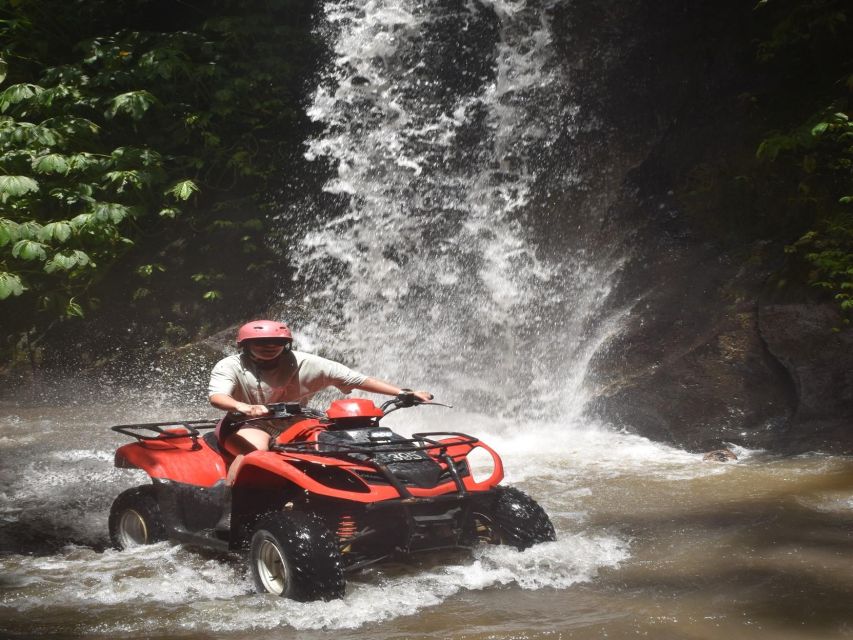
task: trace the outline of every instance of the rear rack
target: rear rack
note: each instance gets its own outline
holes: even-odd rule
[[[112,426],[110,430],[132,437],[141,442],[156,440],[160,441],[190,437],[193,443],[193,449],[199,448],[198,439],[202,435],[198,429],[211,429],[216,427],[217,421],[207,420],[179,420],[177,421],[133,424]],[[140,430],[151,431],[158,435],[146,435],[136,432]],[[176,427],[180,427],[186,430],[178,433],[168,430]]]

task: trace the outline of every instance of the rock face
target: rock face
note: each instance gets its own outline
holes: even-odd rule
[[[788,453],[815,451],[853,454],[853,329],[844,326],[836,305],[829,303],[762,303],[766,270],[727,259],[726,253],[712,246],[700,246],[683,240],[664,251],[659,242],[657,249],[668,257],[651,260],[624,277],[622,285],[625,297],[637,297],[628,325],[598,364],[598,382],[602,390],[593,410],[601,417],[631,431],[696,451],[706,451],[730,443]]]
[[[759,317],[759,330],[768,350],[785,368],[795,389],[796,406],[783,439],[784,447],[793,451],[815,448],[853,454],[853,330],[832,330],[842,324],[837,310],[833,305],[775,304],[761,307]]]
[[[700,452],[730,443],[787,452],[818,450],[850,453],[853,443],[853,330],[843,329],[833,304],[764,304],[767,277],[781,266],[782,243],[754,242],[739,225],[741,201],[734,197],[725,208],[710,202],[695,204],[718,178],[693,171],[701,163],[716,167],[752,158],[763,128],[751,118],[743,93],[755,90],[753,7],[732,0],[675,5],[644,0],[604,1],[590,15],[581,4],[561,5],[555,17],[563,57],[574,78],[573,98],[593,112],[599,125],[593,133],[567,140],[563,154],[583,157],[581,184],[587,193],[563,190],[565,219],[575,225],[578,210],[606,228],[601,238],[582,234],[594,253],[608,253],[619,243],[627,259],[613,298],[614,307],[631,309],[624,331],[595,362],[593,377],[600,390],[591,412],[621,428]],[[687,184],[695,211],[688,215],[678,186]],[[546,238],[563,237],[554,231],[560,222],[550,218]],[[735,242],[723,234],[734,228]]]
[[[642,435],[696,451],[707,451],[731,443],[760,448],[776,448],[796,408],[795,389],[783,367],[766,348],[759,333],[759,306],[754,296],[765,274],[733,267],[710,247],[697,247],[692,251],[670,251],[668,260],[659,262],[622,283],[627,290],[641,293],[624,331],[602,360],[598,369],[603,391],[594,409],[606,419]],[[644,276],[652,279],[654,284],[643,283]]]

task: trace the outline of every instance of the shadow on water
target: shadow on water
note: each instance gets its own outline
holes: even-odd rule
[[[759,498],[731,499],[719,495],[717,502],[692,508],[689,502],[635,513],[597,513],[592,523],[630,537],[637,542],[631,562],[602,576],[599,587],[635,599],[667,602],[664,607],[698,619],[738,618],[773,628],[797,629],[801,632],[850,632],[853,619],[853,511],[848,503],[836,508],[821,508],[817,496],[831,494],[850,496],[853,491],[853,474],[830,474],[797,484],[795,496],[791,487],[764,494]]]
[[[0,524],[0,555],[11,554],[20,554],[32,556],[53,556],[69,545],[87,547],[97,552],[102,552],[110,546],[105,534],[102,540],[94,540],[87,536],[82,536],[73,527],[65,525],[40,515],[24,515],[20,516],[18,520],[14,522]]]

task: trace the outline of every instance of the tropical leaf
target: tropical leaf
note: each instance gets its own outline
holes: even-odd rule
[[[112,99],[107,114],[108,117],[114,117],[120,113],[128,115],[135,120],[140,120],[148,109],[157,102],[154,95],[145,90],[138,90],[121,94]]]
[[[84,213],[76,216],[69,221],[73,229],[78,230],[91,226],[96,220],[96,217],[94,213]]]
[[[37,143],[43,147],[50,148],[55,147],[65,143],[65,136],[59,131],[43,123],[35,127],[30,131],[33,143]]]
[[[63,244],[72,235],[72,225],[67,221],[59,221],[46,224],[42,228],[39,236],[42,241],[47,242],[55,240]]]
[[[18,275],[6,272],[0,272],[0,300],[13,296],[20,296],[26,288],[23,285],[22,281]]]
[[[80,98],[80,93],[76,89],[72,89],[64,84],[59,84],[55,86],[47,88],[36,96],[38,104],[48,109],[52,107],[55,101],[70,97],[75,98]]]
[[[41,236],[42,230],[42,225],[32,220],[30,220],[18,224],[16,230],[18,239],[38,240]]]
[[[165,192],[165,194],[173,196],[175,199],[185,201],[189,199],[194,192],[198,192],[199,190],[198,186],[191,180],[184,180],[177,183]]]
[[[13,175],[0,175],[0,196],[4,200],[10,196],[15,197],[23,195],[30,192],[35,192],[39,190],[39,184],[33,179],[27,176]]]
[[[68,271],[76,267],[82,267],[91,264],[90,257],[84,252],[79,250],[75,250],[70,252],[64,252],[55,254],[45,265],[44,270],[48,273],[52,273],[56,271]]]
[[[118,193],[122,193],[129,189],[141,189],[146,181],[148,174],[135,170],[126,170],[124,171],[111,171],[104,174],[103,181],[108,183],[115,188]]]
[[[13,245],[12,252],[13,257],[29,261],[38,259],[42,261],[46,259],[46,245],[40,242],[25,239],[19,241]]]
[[[54,153],[37,157],[32,162],[33,170],[39,173],[48,174],[54,173],[64,175],[68,173],[70,166],[68,159],[64,155]]]
[[[3,58],[0,58],[0,84],[5,80],[7,74],[8,66],[6,62]]]
[[[88,254],[80,250],[74,250],[72,253],[76,260],[79,266],[87,266],[85,265],[93,264]]]
[[[158,166],[162,164],[162,155],[154,150],[146,148],[130,147],[118,147],[110,153],[110,158],[114,161],[114,165],[118,168],[134,168],[140,165],[147,167],[152,166]]]
[[[829,127],[831,123],[825,122],[820,122],[813,126],[811,130],[812,136],[818,136],[824,133]]]
[[[47,273],[53,273],[56,271],[70,271],[77,263],[76,259],[71,255],[60,253],[55,255],[45,263],[44,270]]]
[[[0,247],[5,246],[5,245],[18,240],[20,236],[18,230],[19,225],[15,222],[7,219],[0,218]]]
[[[103,202],[97,204],[94,211],[94,219],[102,222],[109,221],[116,225],[130,214],[130,208],[122,204]]]
[[[63,115],[58,117],[50,118],[42,122],[40,126],[59,132],[66,136],[73,137],[86,137],[98,134],[102,128],[98,124],[89,119],[76,116]]]
[[[75,205],[81,203],[93,203],[94,199],[91,195],[93,191],[91,185],[84,183],[78,183],[71,189],[58,187],[50,191],[50,196],[62,202],[67,205]]]
[[[155,271],[161,273],[166,271],[166,269],[162,264],[158,263],[151,264],[145,264],[140,266],[136,269],[136,273],[143,278],[147,278],[152,276]]]
[[[101,164],[101,160],[92,154],[85,152],[81,152],[70,156],[68,159],[69,167],[72,170],[84,171],[90,168]]]
[[[65,309],[65,315],[69,317],[84,317],[84,313],[82,308],[72,297],[68,302]]]
[[[45,89],[35,84],[22,83],[20,84],[12,85],[0,93],[0,112],[5,112],[11,106],[32,98]]]

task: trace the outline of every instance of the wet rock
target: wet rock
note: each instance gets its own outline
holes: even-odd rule
[[[626,296],[640,296],[625,328],[596,368],[602,391],[595,408],[603,418],[622,428],[698,452],[719,449],[724,442],[754,448],[774,448],[795,409],[795,394],[787,374],[764,345],[758,330],[758,305],[754,300],[765,276],[759,272],[740,269],[717,254],[713,246],[686,246],[681,249],[670,248],[665,258],[649,263],[627,275],[622,284]]]
[[[720,462],[725,462],[738,459],[736,454],[732,451],[728,449],[720,449],[708,452],[703,457],[703,461]]]
[[[844,326],[836,305],[828,304],[777,304],[762,306],[759,316],[759,330],[767,348],[786,370],[795,389],[796,407],[787,428],[783,444],[786,449],[794,451],[817,449],[848,454],[853,453],[853,329]]]
[[[595,407],[600,416],[627,430],[695,451],[717,450],[723,442],[787,453],[818,451],[853,454],[853,330],[843,324],[838,308],[832,303],[760,303],[765,272],[757,268],[732,268],[722,256],[695,248],[691,250],[670,250],[668,259],[649,263],[641,275],[666,284],[646,291],[622,334],[597,367],[602,393]],[[622,286],[635,295],[644,288],[638,275],[635,282],[628,277]]]

